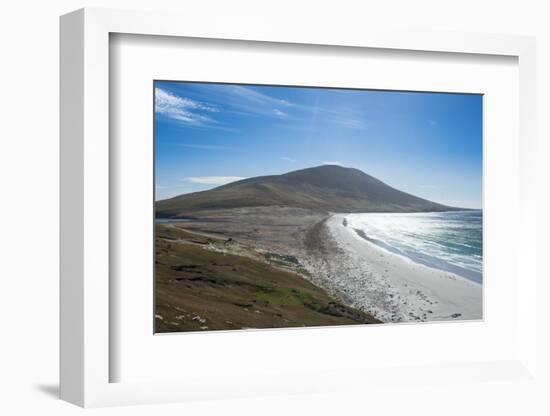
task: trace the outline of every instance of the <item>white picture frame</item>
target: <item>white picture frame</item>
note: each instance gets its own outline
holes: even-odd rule
[[[213,386],[204,380],[193,378],[174,381],[112,382],[110,367],[119,358],[110,347],[110,311],[113,307],[109,277],[112,265],[109,252],[110,230],[110,172],[113,168],[109,148],[109,99],[110,95],[109,60],[109,34],[121,34],[231,40],[293,44],[396,50],[427,51],[446,54],[500,55],[518,58],[519,71],[519,179],[518,270],[522,271],[517,298],[517,318],[519,322],[516,353],[506,359],[461,363],[443,363],[438,366],[418,364],[416,378],[433,380],[434,374],[476,382],[490,375],[520,381],[536,374],[536,312],[535,293],[537,274],[535,267],[536,240],[535,199],[533,185],[535,177],[535,42],[533,38],[503,35],[384,31],[376,29],[350,28],[336,32],[312,25],[307,32],[295,26],[281,27],[275,23],[244,20],[238,24],[214,17],[208,23],[188,15],[100,9],[83,9],[61,17],[61,377],[60,398],[84,407],[191,400],[198,398],[251,396],[265,394],[316,392],[347,388],[342,379],[351,379],[367,384],[397,376],[406,379],[408,371],[384,367],[364,373],[357,369],[318,369],[339,375],[320,382],[316,374],[292,374],[283,371],[252,383],[241,381],[229,386]]]

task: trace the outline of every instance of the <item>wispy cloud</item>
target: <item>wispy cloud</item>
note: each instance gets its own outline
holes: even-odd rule
[[[298,102],[281,96],[274,96],[270,90],[264,90],[250,86],[226,84],[214,86],[208,85],[195,85],[188,90],[179,95],[177,86],[172,90],[156,88],[156,112],[188,125],[192,126],[231,130],[225,123],[227,115],[242,116],[251,116],[290,121],[285,125],[294,127],[305,117],[319,114],[324,116],[319,119],[327,123],[334,124],[345,129],[364,130],[369,127],[367,121],[363,116],[362,112],[352,111],[352,109]]]
[[[274,109],[273,111],[276,116],[281,118],[285,118],[288,117],[288,114],[284,112],[277,109]]]
[[[228,110],[250,115],[258,115],[267,117],[284,118],[289,117],[289,110],[299,108],[299,105],[292,102],[290,100],[278,98],[262,92],[250,87],[238,85],[229,85],[218,92],[217,100],[223,104]]]
[[[258,91],[248,87],[237,85],[233,85],[231,91],[235,94],[249,101],[264,105],[287,107],[292,107],[294,104],[288,100],[276,98],[266,94],[258,92]]]
[[[280,159],[288,162],[292,162],[293,163],[297,161],[298,160],[288,157],[284,156],[286,157],[281,157]]]
[[[215,103],[220,110],[227,113],[242,115],[251,115],[268,117],[273,118],[286,118],[291,116],[290,111],[298,109],[301,109],[301,105],[293,102],[285,98],[279,98],[271,95],[267,92],[261,91],[256,88],[242,85],[224,84],[226,85],[194,85],[189,93],[191,97],[207,101],[211,103]]]
[[[239,180],[246,179],[246,177],[228,176],[204,176],[200,177],[186,177],[182,179],[185,181],[197,184],[208,185],[222,185],[237,181]]]
[[[428,123],[430,127],[434,127],[438,125],[437,121],[432,119],[428,120]]]
[[[341,162],[337,161],[324,161],[323,160],[322,165],[336,165],[341,166],[342,164]]]
[[[181,147],[184,147],[194,149],[204,150],[217,151],[221,151],[229,149],[229,147],[216,145],[212,145],[194,144],[180,144]]]
[[[155,110],[157,114],[160,114],[183,123],[196,126],[202,126],[216,123],[216,121],[203,113],[211,113],[219,111],[212,105],[176,95],[160,88],[155,88]]]

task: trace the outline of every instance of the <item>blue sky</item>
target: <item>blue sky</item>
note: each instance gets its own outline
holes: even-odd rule
[[[181,194],[205,190],[246,177],[276,174],[324,164],[334,164],[357,168],[400,190],[441,203],[479,209],[482,204],[482,96],[474,95],[260,86],[156,81],[155,85],[156,181],[156,200]]]

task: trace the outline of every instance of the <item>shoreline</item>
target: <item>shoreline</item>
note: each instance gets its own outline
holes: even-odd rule
[[[223,255],[231,253],[267,262],[272,268],[297,274],[324,292],[338,303],[365,313],[384,323],[475,320],[482,319],[482,285],[455,274],[428,266],[387,250],[361,237],[352,228],[342,225],[347,214],[322,212],[284,207],[256,207],[203,213],[194,220],[156,226],[176,227],[201,237],[220,241],[227,240],[225,244],[216,244],[216,251]]]
[[[420,229],[420,235],[421,247],[416,246],[415,242],[411,245],[405,232],[403,241],[395,239],[394,235],[384,235],[393,227],[387,228],[389,219],[396,218],[397,224],[403,220],[408,221],[405,216],[410,216],[413,222],[417,214],[421,219],[418,225],[422,228],[425,220],[428,228],[438,227],[437,219],[442,213],[426,213],[407,214],[397,213],[386,214],[372,213],[333,213],[339,215],[345,215],[343,222],[351,228],[363,239],[394,254],[407,258],[417,263],[439,270],[452,273],[477,283],[482,284],[483,277],[482,262],[478,262],[479,256],[468,257],[459,253],[459,257],[447,256],[449,252],[434,251],[433,247],[445,247],[445,243],[438,240],[422,240],[423,233]],[[475,241],[464,241],[461,247],[467,247],[475,250]],[[473,212],[482,217],[482,210],[472,210],[468,211],[461,211],[458,213]],[[435,214],[435,220],[429,220],[431,214]],[[399,232],[399,225],[397,225],[396,231],[391,233]],[[453,217],[451,217],[448,224],[452,224]],[[381,217],[386,219],[379,224]],[[372,215],[373,223],[368,219]],[[372,234],[368,230],[373,226]],[[459,242],[461,236],[457,236]],[[423,244],[428,246],[424,249]],[[381,234],[376,233],[382,230]],[[472,255],[477,253],[471,252]]]
[[[317,270],[325,275],[325,279],[335,290],[344,292],[353,306],[369,312],[384,322],[438,321],[447,320],[469,320],[482,319],[482,285],[451,272],[440,270],[415,262],[408,258],[389,251],[361,237],[352,229],[347,228],[342,224],[347,214],[334,214],[324,221],[328,236],[333,239],[336,249],[327,254],[325,270]]]

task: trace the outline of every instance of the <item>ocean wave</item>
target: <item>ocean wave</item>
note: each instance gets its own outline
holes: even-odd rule
[[[460,212],[394,214],[384,213],[352,214],[346,215],[346,222],[349,228],[362,238],[393,252],[425,265],[443,270],[447,270],[477,282],[482,282],[483,255],[482,250],[482,211],[462,211]]]

